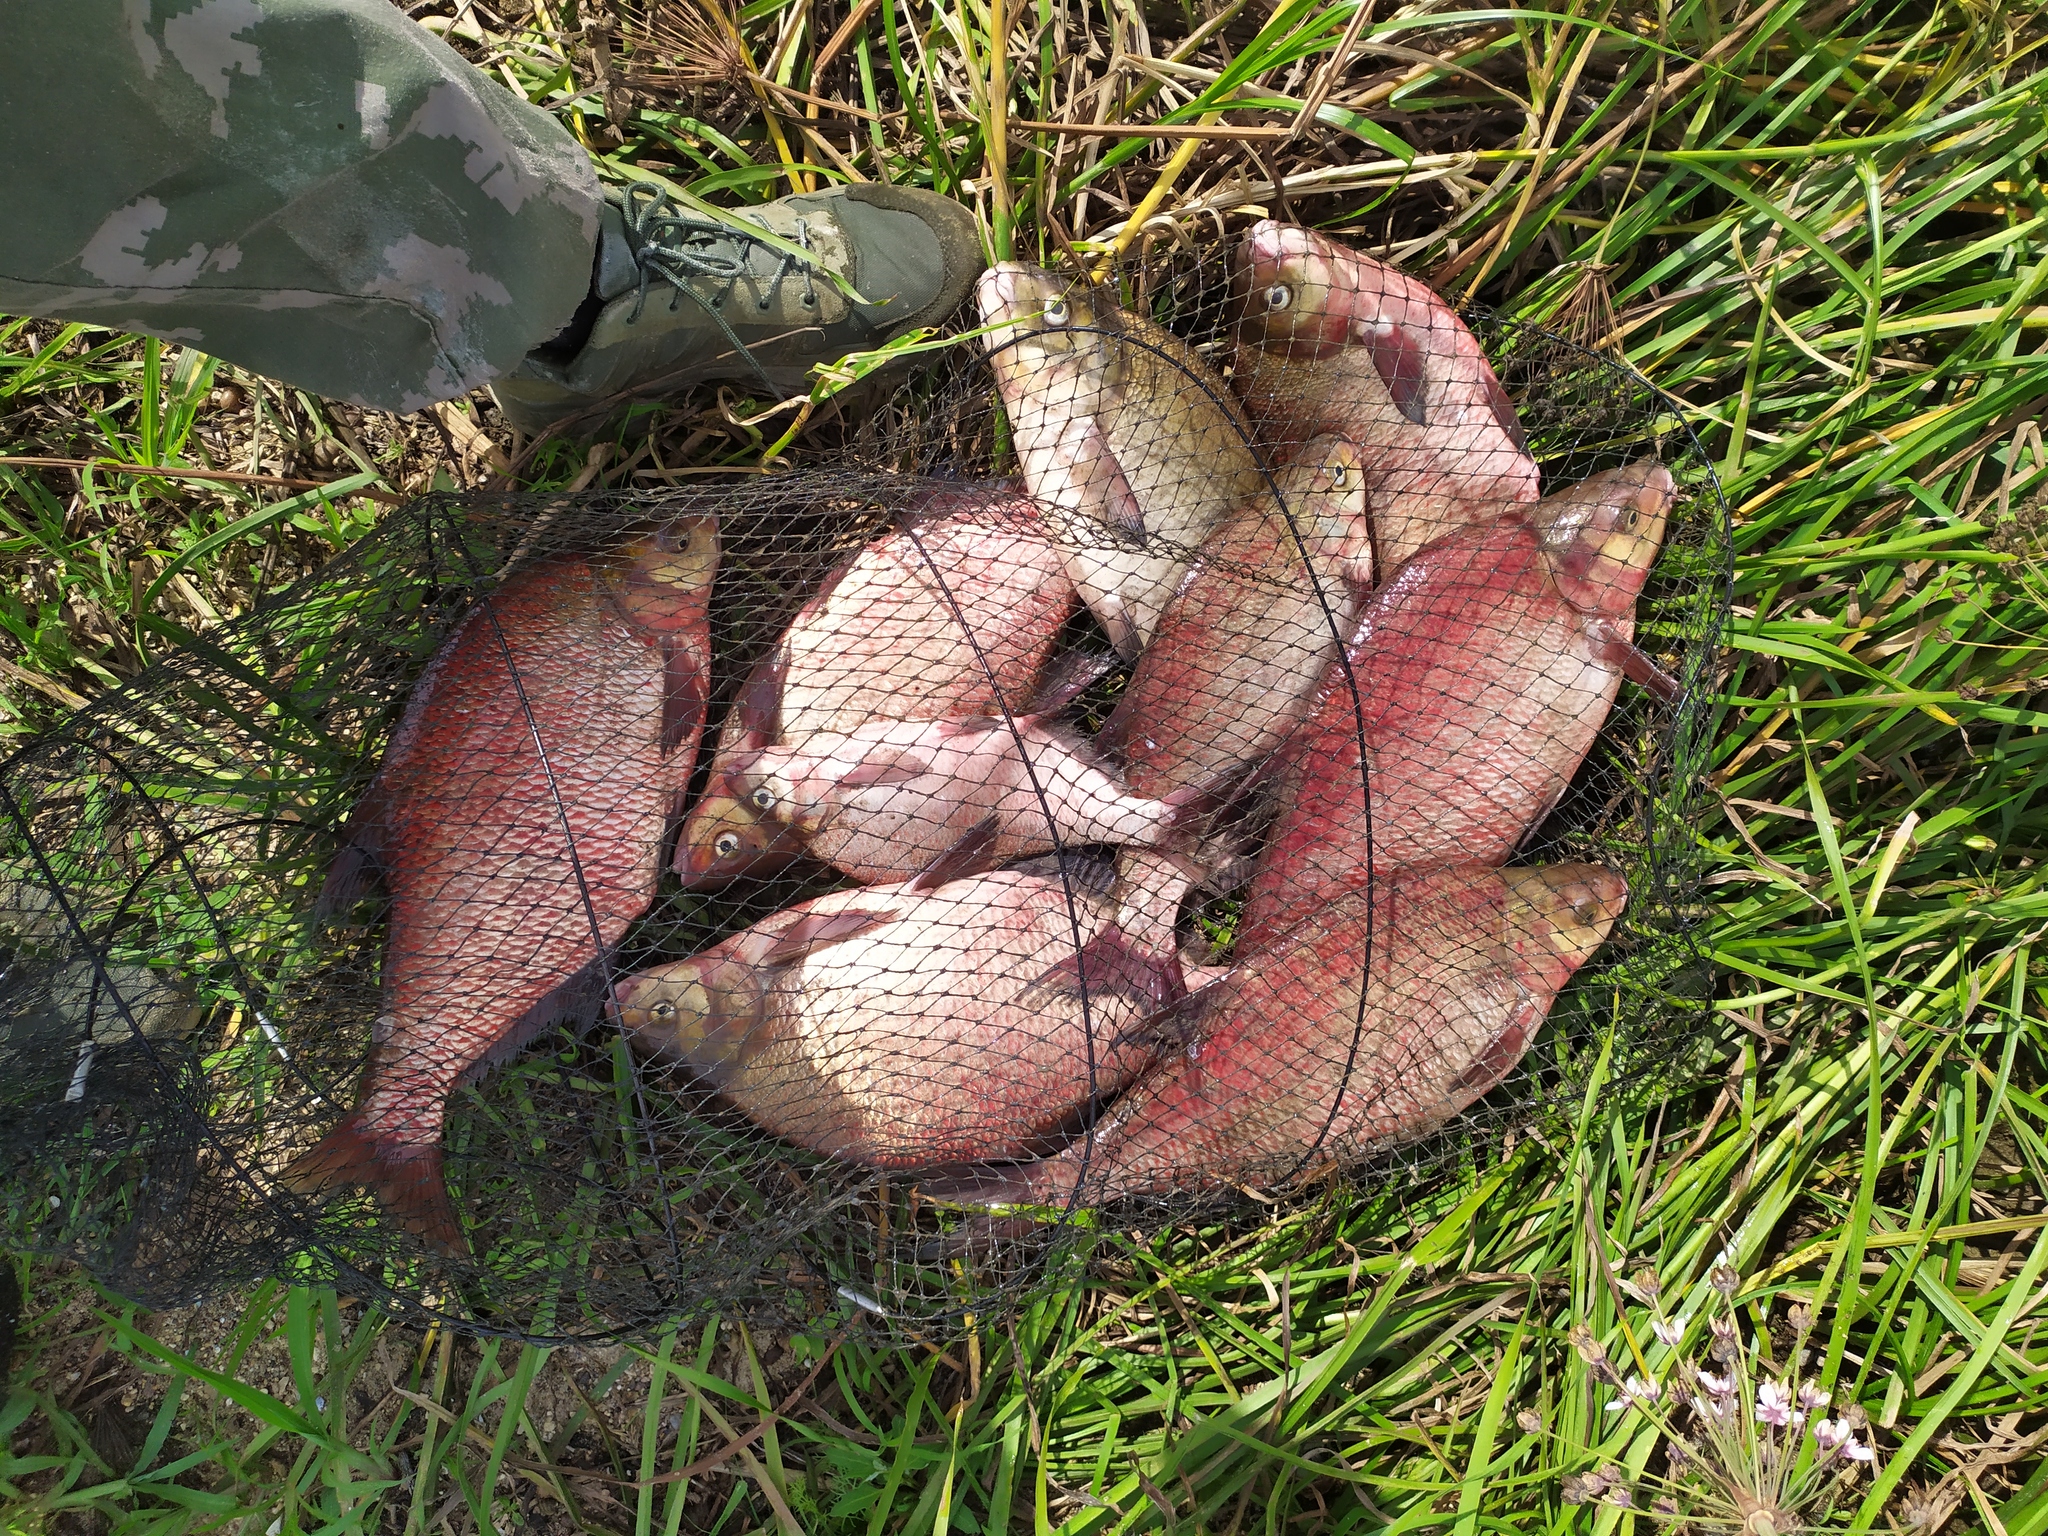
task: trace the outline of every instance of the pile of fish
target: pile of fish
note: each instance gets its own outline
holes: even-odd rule
[[[1234,328],[1227,380],[1178,338],[1092,289],[1013,262],[985,273],[977,297],[1018,476],[907,496],[893,531],[844,558],[779,635],[730,703],[694,803],[686,803],[706,722],[720,533],[707,513],[672,520],[603,555],[560,555],[528,565],[473,608],[421,677],[321,897],[343,905],[379,876],[389,903],[381,1014],[359,1103],[285,1174],[300,1193],[366,1185],[401,1225],[444,1252],[464,1247],[440,1172],[447,1095],[555,1019],[604,1007],[638,1047],[790,1144],[878,1169],[915,1171],[928,1195],[969,1205],[1039,1204],[1279,1182],[1440,1125],[1506,1077],[1570,977],[1606,940],[1628,897],[1621,875],[1591,863],[1509,868],[1514,851],[1564,794],[1626,679],[1671,698],[1677,687],[1632,641],[1636,599],[1658,554],[1676,486],[1650,458],[1543,497],[1516,413],[1468,328],[1425,286],[1311,231],[1265,221],[1233,254]],[[669,844],[686,888],[744,893],[788,869],[829,866],[855,884],[787,907],[687,959],[612,978],[610,957],[655,894]],[[1227,964],[1187,936],[1192,901],[1236,898]],[[1128,678],[1092,737],[1074,722],[1076,700],[1119,664]],[[1109,649],[1073,645],[1083,607]]]

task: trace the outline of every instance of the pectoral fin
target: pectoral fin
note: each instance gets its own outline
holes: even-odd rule
[[[665,755],[699,739],[708,702],[708,681],[703,667],[693,650],[673,637],[665,637],[662,642],[664,666],[664,699],[660,750]]]
[[[1515,408],[1490,367],[1486,372],[1483,383],[1488,405],[1497,422],[1518,450],[1527,451],[1527,437]]]
[[[1357,344],[1365,351],[1403,416],[1415,425],[1428,426],[1428,414],[1424,397],[1426,353],[1423,346],[1407,328],[1387,320],[1358,322],[1354,333]]]
[[[1624,676],[1644,687],[1665,702],[1675,703],[1682,699],[1684,690],[1679,683],[1655,663],[1649,655],[1631,643],[1612,639],[1603,648],[1602,659],[1620,668]]]
[[[775,648],[752,669],[734,704],[742,736],[739,747],[756,751],[774,744],[780,729],[780,712],[787,662],[786,648],[779,641]]]
[[[992,813],[973,825],[953,844],[934,859],[909,882],[908,889],[918,891],[933,889],[950,881],[986,872],[998,862],[995,856],[999,823],[996,815]]]
[[[848,910],[834,913],[808,913],[777,936],[758,962],[763,966],[783,965],[802,959],[816,949],[852,938],[894,920],[894,914]]]
[[[912,753],[906,753],[890,758],[872,757],[865,759],[836,781],[839,788],[849,790],[888,786],[911,782],[928,774],[932,766],[930,759]]]
[[[1094,417],[1081,417],[1071,423],[1065,448],[1077,481],[1102,494],[1101,520],[1109,537],[1121,548],[1142,548],[1146,535],[1143,511],[1105,433]]]

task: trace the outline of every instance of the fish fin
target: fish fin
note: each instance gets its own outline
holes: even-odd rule
[[[779,733],[782,695],[787,669],[787,651],[783,642],[779,642],[750,672],[734,704],[741,734],[740,748],[757,750],[773,745]]]
[[[708,699],[707,677],[704,668],[690,648],[672,636],[665,636],[662,643],[664,667],[664,696],[660,750],[664,756],[673,753],[687,741],[694,741],[700,736]]]
[[[1426,350],[1407,327],[1391,321],[1359,321],[1354,328],[1354,336],[1378,372],[1402,415],[1417,426],[1428,426],[1428,411],[1424,397]]]
[[[1546,1016],[1547,1006],[1525,995],[1513,1008],[1503,1029],[1474,1059],[1450,1086],[1450,1096],[1467,1102],[1490,1091],[1505,1079],[1522,1058]]]
[[[1106,505],[1109,529],[1119,544],[1131,548],[1142,548],[1147,538],[1144,512],[1119,465],[1109,487]]]
[[[977,822],[914,876],[906,888],[912,891],[930,890],[954,880],[985,872],[996,867],[999,818],[992,813]]]
[[[294,1193],[313,1196],[339,1187],[358,1186],[370,1190],[393,1220],[432,1250],[449,1257],[467,1257],[470,1251],[446,1191],[439,1142],[396,1146],[379,1141],[364,1125],[361,1110],[350,1111],[320,1142],[293,1160],[282,1172],[279,1182]]]
[[[1189,991],[1185,984],[1185,976],[1176,960],[1175,973],[1180,982],[1179,995],[1169,999],[1120,1034],[1113,1043],[1120,1045],[1148,1046],[1156,1052],[1183,1052],[1201,1037],[1204,1024],[1215,1005],[1214,987],[1234,973],[1221,968],[1206,968],[1210,973],[1195,990]]]
[[[1118,665],[1118,658],[1111,654],[1075,649],[1065,653],[1043,674],[1026,702],[1023,713],[1038,716],[1057,715]]]
[[[1076,951],[1069,953],[1018,992],[1012,1005],[1036,1006],[1050,1002],[1102,998],[1109,995],[1136,996],[1155,1010],[1178,1001],[1187,994],[1177,957],[1161,955],[1134,947],[1120,930],[1111,925],[1100,930]]]
[[[894,913],[847,910],[833,913],[807,913],[779,934],[757,962],[764,967],[784,965],[804,958],[814,950],[855,937],[894,920]]]
[[[353,840],[344,844],[335,856],[313,905],[312,916],[316,923],[336,922],[344,913],[371,894],[372,888],[381,882],[382,863],[373,849]]]
[[[1527,435],[1516,410],[1492,369],[1482,362],[1483,376],[1482,387],[1489,407],[1495,419],[1517,450],[1527,451]]]
[[[1679,683],[1652,660],[1650,656],[1632,643],[1616,639],[1607,641],[1600,651],[1601,659],[1620,668],[1625,677],[1637,683],[1665,702],[1676,703],[1683,698],[1684,690]]]
[[[1070,435],[1062,446],[1073,469],[1101,482],[1103,493],[1102,527],[1115,546],[1128,549],[1142,548],[1146,535],[1143,511],[1100,423],[1092,416],[1076,417],[1067,430]]]
[[[457,1080],[462,1086],[479,1080],[495,1068],[515,1057],[551,1026],[567,1021],[579,1024],[589,1024],[603,1008],[610,990],[611,963],[609,955],[590,962],[558,983],[512,1022]]]
[[[337,851],[313,905],[312,916],[316,922],[331,922],[370,894],[373,886],[380,883],[385,862],[384,847],[388,831],[387,804],[381,780],[373,780],[342,829],[342,845]]]
[[[1123,758],[1127,748],[1133,695],[1126,691],[1091,740],[1098,750],[1110,755],[1114,760]]]
[[[836,781],[836,787],[851,790],[911,782],[930,773],[932,765],[930,759],[914,753],[904,752],[888,759],[870,755]]]
[[[1211,773],[1194,783],[1175,789],[1160,797],[1160,803],[1168,809],[1162,827],[1167,835],[1161,847],[1193,855],[1210,840],[1216,824],[1235,802],[1243,773],[1234,765]],[[1235,856],[1235,846],[1215,851],[1218,859]]]
[[[919,1180],[916,1190],[923,1199],[944,1205],[974,1208],[1047,1207],[1043,1220],[1058,1221],[1065,1217],[1061,1208],[1078,1185],[1079,1166],[1065,1155],[1008,1166],[972,1170],[965,1173]]]

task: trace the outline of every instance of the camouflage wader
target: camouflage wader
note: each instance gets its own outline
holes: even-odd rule
[[[589,158],[552,117],[493,82],[385,0],[0,0],[0,53],[12,66],[0,103],[0,311],[75,320],[174,339],[321,395],[402,412],[463,393],[510,368],[565,325],[590,290],[602,196]]]

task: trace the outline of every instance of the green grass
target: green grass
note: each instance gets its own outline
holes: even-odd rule
[[[1567,1477],[1655,1464],[1652,1419],[1615,1411],[1588,1350],[1665,1369],[1643,1297],[1700,1321],[1724,1249],[1742,1278],[1733,1306],[1780,1353],[1792,1304],[1813,1311],[1805,1373],[1869,1416],[1880,1459],[1833,1503],[1841,1527],[2048,1532],[2048,1412],[2043,1011],[2048,1002],[2041,649],[2048,626],[2048,453],[2034,420],[2048,395],[2044,31],[2029,7],[1970,1],[1551,6],[1377,15],[1334,79],[1319,73],[1355,16],[1349,3],[1246,7],[1190,50],[1178,9],[882,1],[823,71],[811,66],[846,8],[759,0],[739,13],[758,87],[731,46],[615,51],[638,109],[614,122],[576,11],[548,5],[501,34],[469,7],[455,39],[566,119],[616,173],[651,171],[729,201],[855,170],[973,197],[998,255],[1106,251],[1176,151],[1157,141],[985,130],[997,102],[1010,120],[1197,121],[1224,103],[1239,122],[1287,125],[1312,94],[1325,103],[1302,139],[1204,146],[1159,199],[1164,212],[1239,201],[1280,172],[1291,211],[1400,253],[1447,289],[1603,342],[1610,311],[1628,359],[1688,405],[1736,507],[1737,603],[1717,709],[1705,935],[1721,971],[1711,1063],[1694,1092],[1590,1098],[1568,1137],[1523,1138],[1477,1185],[1388,1178],[1262,1222],[1106,1241],[1089,1277],[950,1341],[894,1342],[877,1330],[768,1340],[728,1322],[629,1351],[545,1351],[418,1334],[318,1291],[272,1286],[186,1313],[135,1318],[56,1265],[23,1263],[27,1295],[0,1472],[10,1525],[36,1531],[587,1529],[642,1532],[1614,1530],[1637,1515],[1564,1503]],[[9,632],[5,729],[21,734],[310,565],[369,525],[374,504],[269,486],[0,466],[0,618]],[[378,419],[124,338],[43,323],[0,326],[0,451],[334,480],[374,472],[391,494],[493,473],[435,421]],[[536,450],[521,477],[544,487],[761,455],[788,422],[736,427],[749,403],[695,399],[659,413],[649,447]],[[780,85],[884,115],[817,118]]]

